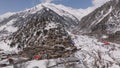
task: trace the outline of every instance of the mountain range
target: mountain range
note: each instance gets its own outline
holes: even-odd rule
[[[29,59],[28,64],[29,62],[34,60],[33,56],[37,55],[41,56],[41,60],[50,59],[66,58],[70,57],[71,60],[64,59],[65,60],[72,62],[72,58],[73,59],[77,58],[77,62],[74,63],[73,68],[119,68],[120,66],[120,62],[118,61],[120,57],[120,53],[119,55],[120,49],[119,43],[120,39],[120,1],[118,0],[110,0],[103,5],[90,12],[87,13],[82,11],[61,5],[57,5],[49,3],[41,4],[29,9],[27,9],[23,11],[11,13],[7,13],[3,15],[0,16],[0,55],[4,55],[6,56],[5,60],[9,57],[16,58],[20,57]],[[2,60],[1,58],[0,63],[3,63],[4,59]],[[17,60],[15,64],[19,63]],[[107,36],[104,39],[103,36]],[[28,68],[27,65],[26,68]],[[31,68],[33,67],[28,67]]]

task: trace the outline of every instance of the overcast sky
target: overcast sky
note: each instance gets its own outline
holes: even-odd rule
[[[42,2],[51,2],[57,4],[64,4],[62,5],[69,6],[70,7],[79,9],[80,8],[85,9],[92,6],[101,4],[102,3],[108,0],[0,0],[0,15],[7,12],[15,12],[20,11],[25,9],[30,8]]]

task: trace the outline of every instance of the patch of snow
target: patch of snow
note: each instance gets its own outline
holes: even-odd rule
[[[47,66],[51,66],[56,64],[56,62],[52,59],[50,60],[33,60],[26,63],[29,63],[27,67],[25,68],[32,68],[36,66],[40,68],[47,68]]]
[[[57,28],[57,25],[53,22],[49,23],[45,28],[47,30],[54,28]]]
[[[13,66],[8,66],[6,67],[1,67],[4,68],[13,68]]]
[[[105,60],[113,62],[115,61],[108,55],[102,55],[102,58]]]
[[[13,22],[17,20],[15,19],[13,19],[6,24],[0,27],[0,31],[3,30],[7,30],[9,32],[13,32],[17,31],[17,27],[14,27],[11,25],[15,23]]]
[[[2,15],[0,15],[0,22],[7,18],[8,18],[14,14],[16,13],[7,12],[9,13],[6,13]]]
[[[112,67],[108,67],[111,68],[120,68],[118,65],[114,64],[113,63]]]
[[[25,68],[32,68],[36,66],[38,66],[40,68],[46,68],[45,64],[45,60],[38,61],[36,60],[32,60],[34,61],[30,61],[28,66]]]
[[[0,44],[0,49],[2,49],[5,53],[14,52],[18,52],[17,46],[12,48],[8,45],[12,42],[9,40],[4,40],[6,41],[1,41]]]
[[[110,36],[104,35],[100,38],[105,39],[109,37]]]
[[[17,31],[19,29],[17,27],[9,26],[4,30],[7,30],[8,32],[12,32],[12,33]]]
[[[111,53],[113,56],[115,58],[119,60],[120,58],[120,50],[115,51],[111,52]]]

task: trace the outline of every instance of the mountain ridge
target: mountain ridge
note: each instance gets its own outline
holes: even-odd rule
[[[119,21],[120,23],[119,17],[120,19],[119,13],[120,15],[120,9],[119,11],[120,5],[119,6],[120,2],[119,0],[112,0],[106,3],[102,6],[98,8],[94,11],[88,15],[82,18],[79,24],[78,28],[75,29],[80,32],[77,33],[81,33],[85,34],[83,33],[88,34],[86,33],[91,34],[97,34],[99,38],[103,35],[107,35],[111,37],[112,37],[107,40],[111,41],[115,40],[115,38],[114,38],[112,38],[116,36],[115,35],[117,36],[116,39],[118,39],[115,41],[118,42],[117,40],[119,40],[117,37],[120,38],[116,33],[119,34],[120,29],[119,25],[120,27]],[[112,39],[110,40],[109,39]]]

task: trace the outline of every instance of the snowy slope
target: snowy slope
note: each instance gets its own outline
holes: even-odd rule
[[[4,20],[6,17],[6,19],[13,15],[14,13],[9,12],[7,13],[6,13],[2,15],[0,15],[0,22]]]
[[[119,6],[120,1],[118,0],[112,0],[106,3],[100,7],[96,9],[94,9],[96,10],[92,12],[86,16],[82,18],[79,24],[78,29],[79,29],[86,33],[94,32],[98,30],[98,31],[101,30],[101,32],[105,30],[106,32],[113,33],[117,32],[120,28],[119,29],[119,24],[118,23],[120,22],[119,19],[120,15],[119,17],[119,13],[120,9],[119,11],[120,5]]]
[[[80,63],[76,65],[75,66],[74,68],[78,67],[79,68],[102,68],[106,67],[104,68],[120,68],[119,63],[120,63],[119,59],[120,61],[120,48],[119,44],[111,43],[110,41],[110,45],[106,45],[102,42],[98,40],[93,37],[94,38],[87,36],[79,35],[75,35],[70,33],[75,44],[75,47],[76,45],[78,49],[82,49],[78,51],[75,54],[76,57],[79,58]],[[30,61],[26,63],[26,66],[29,68],[31,68],[37,66],[40,68],[47,68],[46,65],[47,67],[46,63],[47,65],[47,60],[43,60],[39,61],[33,60],[34,61]],[[55,59],[54,61],[48,60],[52,62],[50,62],[51,66],[56,64]],[[56,68],[61,68],[60,66]],[[28,67],[27,65],[28,63]],[[64,68],[63,66],[62,68]]]
[[[55,12],[61,16],[69,22],[75,22],[73,23],[78,24],[79,23],[79,19],[82,19],[81,18],[81,12],[80,12],[76,10],[75,11],[77,12],[73,12],[73,9],[68,7],[66,7],[62,5],[58,5],[46,3],[45,4],[41,3],[43,4],[40,4],[32,8],[24,10],[25,11],[22,11],[14,13],[7,13],[5,14],[0,16],[0,26],[2,26],[0,29],[0,31],[4,29],[5,29],[9,32],[12,31],[7,29],[14,27],[16,28],[19,27],[24,26],[24,24],[30,20],[31,20],[31,18],[37,14],[39,14],[40,11],[44,8],[45,8],[45,7],[50,9]],[[7,23],[10,23],[8,22],[12,22],[11,26],[7,27],[5,27]],[[72,14],[74,13],[80,13],[78,14]],[[79,17],[78,19],[78,16],[75,15],[79,15]]]
[[[64,20],[65,24],[64,22],[63,24],[69,25],[70,28],[70,26],[73,27],[79,23],[79,20],[75,17],[77,16],[75,16],[65,10],[68,9],[70,9],[64,6],[61,7],[67,8],[65,9],[60,9],[62,8],[54,4],[50,4],[48,3],[46,4],[40,4],[32,8],[24,10],[25,11],[22,11],[14,13],[7,13],[0,16],[0,27],[1,25],[0,30],[0,35],[1,39],[6,37],[18,30],[20,27],[25,26],[25,24],[31,20],[33,16],[35,19],[35,15],[36,16],[42,12],[40,12],[43,8],[47,8],[52,10],[52,12],[53,10],[55,15],[58,14],[62,17],[60,18],[64,18],[65,22]],[[43,11],[42,13],[44,13]]]
[[[110,1],[106,3],[100,7],[96,9],[94,9],[96,10],[92,12],[86,16],[82,18],[79,24],[76,28],[76,31],[79,33],[90,35],[92,34],[93,35],[97,37],[98,38],[100,38],[104,33],[104,35],[108,35],[110,37],[106,40],[116,43],[119,43],[120,39],[120,1],[118,0],[110,0]]]
[[[7,37],[18,30],[21,26],[25,26],[26,22],[30,21],[34,15],[35,16],[37,15],[35,14],[40,14],[40,11],[45,7],[49,8],[50,9],[58,14],[66,20],[65,22],[68,21],[66,22],[71,22],[71,23],[75,22],[76,25],[77,23],[78,25],[79,21],[75,15],[71,14],[73,9],[68,7],[66,7],[62,5],[58,5],[46,3],[44,4],[40,4],[32,8],[24,10],[24,11],[17,12],[15,13],[16,12],[12,13],[7,13],[0,16],[0,39],[1,43],[5,43],[1,40],[6,40],[6,36]],[[8,48],[6,49],[10,49],[8,47],[10,46],[4,46]],[[75,26],[73,25],[69,24],[71,25],[69,26]],[[4,47],[2,47],[0,48],[4,49]],[[50,28],[45,28],[48,29]],[[77,15],[79,15],[78,13]],[[2,46],[2,44],[0,45]],[[76,11],[77,13],[77,10]]]
[[[61,16],[65,18],[64,19],[71,21],[77,22],[75,23],[77,24],[80,22],[78,21],[82,19],[81,18],[93,11],[95,8],[93,9],[94,8],[82,9],[75,9],[70,7],[66,7],[66,6],[60,4],[58,5],[51,3],[41,3],[43,4],[39,4],[32,8],[27,9],[23,11],[11,13],[10,12],[2,15],[0,15],[0,26],[7,26],[4,24],[10,23],[8,22],[12,21],[14,22],[13,23],[11,27],[15,27],[13,26],[18,27],[20,27],[24,25],[24,24],[30,20],[31,20],[32,15],[33,16],[38,12],[44,7],[46,7],[53,10],[55,12]],[[6,27],[5,27],[5,29],[10,29]],[[14,21],[12,20],[14,19],[17,21]],[[7,30],[10,31],[12,30]]]
[[[94,38],[91,38],[87,36],[78,35],[74,36],[73,34],[73,39],[75,43],[75,45],[79,48],[81,48],[81,50],[76,53],[76,55],[80,60],[83,64],[81,67],[84,68],[88,67],[89,68],[95,68],[93,67],[101,68],[105,67],[106,68],[120,68],[119,63],[120,63],[119,59],[120,61],[120,46],[119,44],[111,43],[110,41],[110,45],[106,45],[102,42]]]
[[[58,43],[54,44],[56,41],[61,42],[60,40],[62,37],[62,43],[66,37],[66,39],[68,39],[69,44],[65,45],[68,47],[72,43],[79,49],[75,54],[71,55],[74,56],[79,59],[79,63],[75,64],[73,68],[120,68],[120,45],[115,43],[109,42],[110,43],[106,45],[103,41],[103,40],[93,37],[85,35],[79,35],[71,34],[73,33],[66,30],[65,29],[65,24],[67,21],[67,26],[72,24],[70,23],[72,22],[66,20],[73,20],[72,25],[75,26],[75,25],[79,23],[79,24],[78,27],[78,32],[80,26],[84,27],[84,29],[89,31],[89,30],[98,24],[102,22],[100,21],[104,22],[104,18],[106,22],[106,17],[111,17],[107,20],[106,24],[115,24],[114,28],[113,29],[109,27],[108,29],[112,29],[112,31],[119,31],[120,29],[119,25],[116,25],[117,24],[119,24],[119,14],[118,7],[115,11],[114,8],[116,8],[112,6],[108,6],[103,9],[100,9],[101,10],[99,11],[95,11],[87,16],[88,17],[83,18],[83,24],[80,23],[79,22],[80,19],[84,16],[88,14],[90,12],[80,12],[85,10],[80,9],[75,9],[61,5],[50,4],[46,3],[47,4],[40,4],[30,9],[25,9],[27,10],[21,11],[13,14],[9,13],[11,14],[2,15],[5,17],[0,16],[0,40],[0,49],[4,51],[0,51],[0,52],[4,52],[6,54],[16,53],[19,51],[16,46],[12,48],[9,45],[13,42],[17,45],[24,45],[22,46],[30,45],[27,47],[33,46],[34,42],[37,45],[51,45],[50,49],[52,46],[57,44]],[[47,64],[50,64],[50,66],[55,65],[56,61],[55,62],[53,58],[50,63],[46,62],[49,60],[32,60],[25,63],[23,63],[23,67],[25,64],[25,68],[32,68],[36,66],[37,66],[40,68],[47,68]],[[24,50],[23,54],[27,53],[30,51],[31,51],[30,55],[33,51],[33,49],[25,51]],[[10,66],[4,67],[2,68],[13,68],[13,66],[11,64]],[[64,68],[64,65],[59,66],[55,68]],[[11,40],[5,40],[9,38],[9,35],[12,36]],[[0,61],[0,63],[5,63],[9,61],[5,60],[4,61],[6,62]],[[110,13],[113,13],[114,17],[110,16],[113,15]],[[46,41],[45,43],[41,43],[44,41]],[[94,18],[90,17],[92,16],[96,18]],[[112,4],[110,2],[110,4],[108,3],[110,5]],[[48,31],[46,34],[46,30]],[[53,37],[55,38],[53,41]],[[103,38],[107,38],[109,37],[105,37]],[[118,0],[115,1],[119,2]],[[56,50],[55,54],[57,52]],[[38,53],[36,52],[35,52],[33,53]],[[118,6],[119,8],[119,3]],[[95,10],[99,10],[99,9],[98,9]],[[43,33],[38,33],[41,32]],[[69,37],[70,34],[70,39]],[[59,37],[54,37],[57,36]],[[95,17],[94,15],[95,13]],[[84,22],[85,20],[85,24]],[[73,23],[74,21],[74,25]]]

